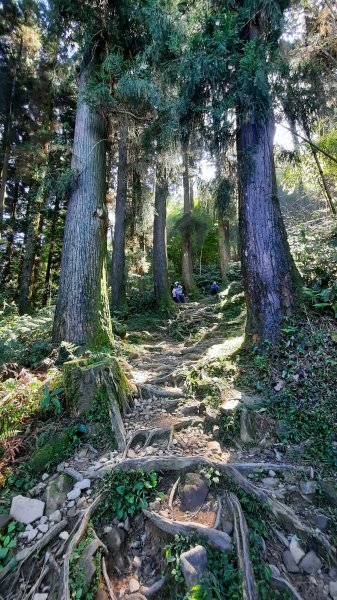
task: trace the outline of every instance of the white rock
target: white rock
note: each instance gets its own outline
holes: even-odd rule
[[[67,540],[69,537],[69,532],[65,531],[63,531],[59,534],[59,538],[63,540]]]
[[[62,516],[60,510],[57,510],[55,511],[49,515],[49,520],[55,522],[60,522],[62,520]]]
[[[48,473],[44,473],[41,478],[43,482],[49,478],[49,474]]]
[[[134,578],[131,578],[129,582],[129,589],[130,593],[134,593],[138,591],[140,589],[140,585],[138,581]]]
[[[74,500],[80,497],[81,493],[81,490],[78,488],[74,488],[74,489],[70,491],[67,495],[68,500]]]
[[[84,479],[80,481],[79,481],[75,484],[74,489],[85,490],[90,488],[91,487],[91,483],[90,479]]]
[[[141,567],[142,561],[140,557],[138,556],[134,556],[133,561],[133,566],[137,569],[139,569]]]
[[[42,516],[39,523],[40,525],[44,524],[48,522],[48,517],[46,516]]]
[[[35,593],[33,597],[33,600],[47,600],[48,598],[48,593]]]
[[[301,548],[296,538],[297,537],[292,537],[289,547],[291,553],[297,565],[303,558],[304,558],[305,554],[304,550]]]
[[[10,515],[17,521],[25,524],[29,524],[40,518],[43,514],[45,506],[45,503],[36,499],[28,498],[20,495],[13,498],[11,507],[10,511]]]
[[[38,530],[42,533],[44,534],[45,533],[48,531],[49,527],[47,524],[42,524],[38,526]]]
[[[329,590],[330,596],[331,596],[333,600],[337,600],[337,582],[331,581],[329,585]]]
[[[26,537],[26,541],[29,543],[35,539],[35,538],[38,534],[38,530],[37,529],[33,529],[25,533]]]

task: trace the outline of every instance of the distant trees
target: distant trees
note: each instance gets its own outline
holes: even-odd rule
[[[0,239],[2,299],[17,301],[21,313],[55,302],[57,296],[54,330],[55,343],[65,340],[97,346],[111,344],[106,272],[108,221],[114,231],[109,258],[110,308],[117,313],[127,313],[127,298],[136,292],[161,306],[172,308],[168,278],[181,277],[188,295],[196,292],[208,250],[216,263],[211,275],[226,282],[230,255],[237,257],[236,232],[239,221],[241,262],[247,302],[247,342],[260,343],[278,338],[283,318],[295,310],[298,278],[290,253],[277,194],[273,149],[274,93],[295,134],[301,132],[312,142],[318,136],[329,154],[319,155],[311,145],[310,170],[316,169],[331,211],[335,212],[335,173],[327,155],[334,153],[334,124],[326,93],[334,87],[333,67],[336,48],[326,32],[335,30],[335,9],[308,2],[308,12],[318,31],[320,44],[307,27],[305,38],[314,42],[310,51],[295,39],[279,45],[282,17],[290,2],[241,1],[235,6],[227,0],[215,3],[137,2],[114,3],[85,1],[80,5],[52,0],[48,5],[24,0],[6,4],[1,26],[0,59],[0,82],[6,82],[0,93],[0,164],[2,175],[0,191]],[[166,241],[167,213],[171,191],[175,199],[174,235],[177,240],[173,264],[168,262]],[[197,170],[206,157],[215,165],[215,177],[204,195]],[[291,157],[294,165],[309,158],[301,143]],[[304,58],[293,64],[286,46],[299,47]],[[321,67],[324,75],[324,89],[317,91],[317,77]],[[78,82],[75,75],[80,53],[84,56]],[[302,169],[303,190],[309,169]],[[78,97],[75,123],[75,93]]]

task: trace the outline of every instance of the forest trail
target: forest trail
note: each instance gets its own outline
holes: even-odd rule
[[[127,444],[123,451],[107,449],[102,453],[89,442],[84,442],[74,455],[58,466],[55,473],[30,490],[31,496],[52,500],[54,512],[57,507],[59,521],[46,526],[46,517],[40,527],[50,528],[42,537],[27,544],[22,533],[19,552],[23,558],[20,569],[0,576],[0,590],[6,589],[5,600],[18,599],[18,580],[23,599],[34,598],[34,592],[47,593],[48,600],[69,600],[85,589],[85,597],[97,600],[169,600],[202,598],[206,596],[183,595],[192,584],[180,558],[184,552],[208,553],[207,598],[246,598],[253,600],[260,598],[307,600],[335,599],[336,560],[331,513],[315,496],[321,482],[318,472],[278,441],[274,424],[268,416],[260,398],[237,388],[231,373],[230,361],[242,345],[245,316],[243,306],[234,299],[235,311],[226,311],[227,293],[218,299],[208,298],[180,306],[174,319],[158,320],[151,331],[146,331],[142,318],[130,319],[125,349],[127,357],[120,361],[128,377],[139,390],[128,413],[123,416]],[[49,561],[38,578],[38,561],[34,562],[27,579],[25,569],[44,547]],[[201,580],[205,572],[200,561],[196,566],[197,582]],[[147,490],[145,508],[138,505],[144,485]],[[91,593],[95,572],[99,581],[96,596]],[[137,512],[128,511],[129,497],[138,507]],[[120,501],[124,508],[119,516],[116,508]],[[76,481],[72,491],[67,476]],[[241,586],[251,592],[241,597]],[[113,508],[107,510],[106,497]],[[151,490],[154,475],[156,482],[155,489]]]

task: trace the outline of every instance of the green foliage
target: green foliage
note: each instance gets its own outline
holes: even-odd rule
[[[50,384],[48,383],[44,386],[43,395],[41,399],[39,408],[43,413],[47,414],[56,415],[61,413],[62,409],[61,403],[59,399],[59,395],[64,391],[63,388],[57,388],[51,391],[50,388]]]
[[[237,384],[259,391],[265,400],[268,411],[277,421],[281,441],[290,444],[299,444],[307,442],[302,452],[315,464],[320,464],[330,469],[336,466],[337,460],[335,441],[337,437],[337,417],[335,396],[330,383],[337,379],[337,330],[334,321],[325,317],[314,321],[309,315],[307,320],[286,321],[282,336],[276,347],[266,349],[263,355],[248,356],[244,354],[237,361],[240,371]]]
[[[221,474],[219,471],[212,467],[200,467],[199,470],[200,475],[204,478],[208,487],[216,486],[220,483]]]
[[[221,411],[218,421],[219,429],[219,435],[222,442],[226,445],[232,445],[238,439],[240,432],[240,428],[241,410],[239,406],[232,410]]]
[[[85,536],[72,553],[70,560],[70,577],[69,582],[71,597],[75,600],[79,600],[83,599],[88,600],[94,600],[101,576],[101,567],[102,549],[99,548],[94,557],[94,561],[96,569],[95,575],[89,589],[85,589],[85,575],[82,567],[79,566],[79,561],[82,555],[91,542],[95,539],[95,533],[91,522],[90,521]]]
[[[8,436],[17,435],[24,427],[26,422],[33,418],[43,415],[55,414],[61,407],[60,401],[58,396],[61,392],[60,383],[62,386],[62,381],[60,373],[57,369],[53,369],[48,372],[48,382],[42,387],[41,381],[35,376],[25,373],[22,378],[14,379],[10,378],[0,384],[0,390],[6,400],[1,406],[0,439],[5,440]]]
[[[43,309],[37,312],[36,316],[24,315],[19,317],[13,308],[8,315],[8,304],[0,314],[0,366],[7,362],[17,362],[34,368],[39,365],[44,358],[49,355],[52,349],[52,344],[45,340],[51,339],[51,332],[53,317],[53,309]]]
[[[206,540],[200,539],[197,535],[193,535],[187,538],[180,535],[176,535],[173,542],[165,546],[165,552],[166,562],[170,565],[172,578],[178,585],[177,596],[183,600],[241,600],[242,598],[240,573],[237,567],[235,549],[228,553],[222,552],[213,548],[207,544]],[[197,544],[201,544],[206,547],[207,551],[209,575],[202,581],[201,585],[196,586],[191,592],[179,594],[179,588],[183,589],[184,578],[180,566],[180,555],[192,548]]]
[[[21,524],[14,521],[10,521],[6,528],[5,534],[0,533],[0,574],[5,566],[9,565],[10,569],[14,569],[17,563],[14,557],[15,552],[14,552],[17,545],[17,533],[24,531],[25,527]]]
[[[103,502],[98,512],[99,517],[106,512],[121,520],[125,520],[129,515],[134,516],[148,506],[148,502],[153,498],[158,484],[157,474],[154,472],[145,473],[141,470],[132,470],[125,472],[121,470],[111,472],[105,476],[102,488],[107,493],[107,497]]]
[[[327,219],[323,219],[317,222],[306,224],[302,229],[293,231],[290,240],[291,246],[296,262],[306,286],[304,293],[312,307],[319,312],[328,312],[337,315],[337,232],[335,224],[332,220]]]

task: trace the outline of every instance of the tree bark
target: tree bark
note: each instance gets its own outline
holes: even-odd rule
[[[258,343],[265,341],[274,342],[279,337],[283,318],[293,312],[295,295],[296,271],[291,257],[276,191],[275,171],[273,155],[273,137],[274,125],[271,117],[259,115],[253,111],[246,116],[238,115],[237,147],[238,151],[239,183],[239,221],[241,241],[241,256],[247,307],[246,340]]]
[[[42,304],[44,306],[46,306],[48,301],[48,297],[50,297],[50,289],[51,273],[53,257],[55,241],[57,225],[57,223],[59,216],[60,204],[58,195],[57,194],[54,207],[52,214],[52,220],[50,232],[49,250],[48,255],[46,271],[45,278],[45,287],[43,295]]]
[[[168,192],[168,184],[166,170],[164,166],[158,163],[156,170],[155,203],[153,239],[153,263],[154,285],[154,291],[156,300],[159,306],[163,307],[169,307],[171,303],[171,299],[168,278],[167,255],[166,220],[166,212]]]
[[[184,286],[187,294],[195,290],[196,286],[193,274],[193,256],[192,251],[191,228],[190,222],[193,208],[191,201],[193,202],[193,196],[190,192],[189,171],[189,161],[188,157],[189,139],[186,135],[182,142],[183,179],[184,216],[184,224],[182,244],[182,277]]]
[[[223,215],[219,214],[218,217],[218,225],[219,245],[220,263],[221,277],[223,282],[226,281],[228,266],[230,259],[229,229],[229,219],[225,218]]]
[[[113,310],[124,310],[126,306],[125,266],[125,219],[127,195],[127,169],[128,155],[127,151],[128,131],[127,123],[123,122],[120,127],[119,155],[118,168],[116,198],[115,221],[112,260],[111,293],[111,305]]]
[[[32,276],[34,264],[37,239],[37,233],[40,211],[38,195],[42,190],[38,190],[36,194],[34,189],[30,191],[32,195],[25,242],[25,248],[20,279],[18,304],[20,316],[21,315],[32,312],[32,305],[31,301],[32,295]]]
[[[18,53],[14,70],[12,84],[7,121],[7,125],[4,134],[4,154],[1,175],[0,198],[0,236],[1,236],[3,229],[4,206],[7,183],[9,161],[11,148],[12,134],[13,108],[13,104],[17,80],[21,59],[23,43],[23,39],[21,35],[20,39]]]
[[[65,225],[59,288],[54,322],[53,335],[54,342],[59,343],[63,340],[96,348],[109,347],[112,342],[112,332],[107,293],[106,273],[107,213],[105,204],[106,196],[106,124],[103,116],[85,98],[86,87],[91,71],[95,69],[95,58],[87,52],[87,58],[84,59],[79,81],[79,93],[77,107],[73,149],[72,166],[74,177],[73,189],[69,201]]]
[[[19,190],[19,181],[17,178],[15,181],[11,210],[9,226],[7,230],[7,245],[5,254],[4,259],[4,267],[2,273],[2,284],[4,285],[10,279],[12,266],[11,264],[13,251],[14,235],[15,231],[16,219],[16,209],[18,200]]]

